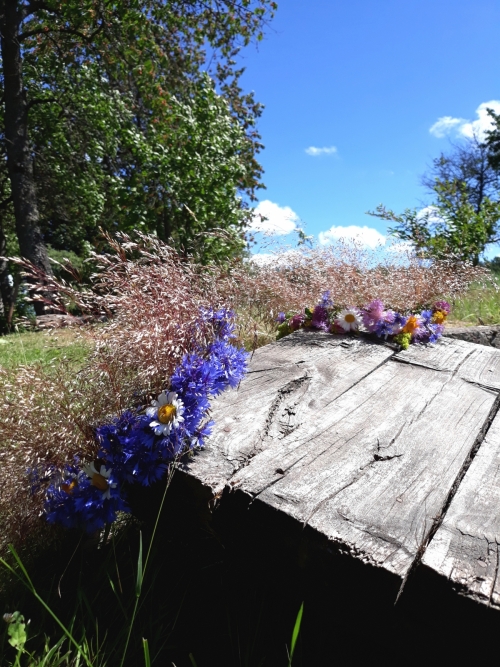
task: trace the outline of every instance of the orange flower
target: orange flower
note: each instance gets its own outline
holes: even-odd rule
[[[412,315],[408,318],[408,319],[404,327],[403,326],[402,332],[407,333],[409,333],[413,335],[416,330],[417,330],[419,326],[418,321],[416,316]]]

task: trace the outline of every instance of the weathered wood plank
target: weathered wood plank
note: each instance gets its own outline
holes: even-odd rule
[[[442,338],[437,345],[424,347],[420,346],[410,346],[410,348],[395,355],[395,360],[416,365],[420,365],[440,371],[451,371],[467,381],[477,383],[483,386],[498,390],[500,389],[500,350],[459,340]]]
[[[302,414],[295,408],[305,400],[310,401],[320,386],[322,401],[331,402],[390,358],[395,353],[390,347],[347,336],[336,336],[320,333],[300,331],[280,341],[256,350],[249,366],[249,373],[237,391],[226,392],[214,401],[213,414],[216,424],[207,449],[190,462],[189,469],[192,474],[214,490],[215,495],[221,491],[235,472],[275,440],[279,441],[286,435],[294,431],[301,424]]]
[[[340,541],[355,555],[404,576],[441,508],[456,477],[496,399],[493,393],[447,373],[390,362],[375,371],[335,401],[325,404],[320,397],[301,406],[303,422],[294,433],[271,445],[231,478],[231,485],[312,526],[335,541]]]
[[[448,579],[466,595],[478,601],[500,608],[500,583],[498,579],[500,556],[500,415],[497,415],[453,499],[442,524],[427,549],[422,562]]]
[[[188,473],[219,494],[225,486],[242,491],[305,524],[309,524],[356,557],[405,577],[441,512],[451,490],[492,411],[500,384],[500,351],[457,340],[445,340],[433,347],[415,347],[394,356],[389,348],[360,339],[338,339],[327,334],[300,332],[256,352],[248,376],[237,392],[225,395],[213,405],[217,427],[206,451],[187,464]]]

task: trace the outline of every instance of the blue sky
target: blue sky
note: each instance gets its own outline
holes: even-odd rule
[[[267,189],[259,192],[260,209],[269,219],[268,225],[273,231],[304,223],[306,232],[323,241],[340,233],[337,227],[369,227],[376,232],[360,231],[368,243],[386,231],[386,223],[364,214],[381,203],[398,212],[408,207],[422,207],[431,201],[420,184],[420,177],[435,156],[449,148],[449,140],[485,127],[484,103],[496,102],[500,112],[500,84],[499,80],[500,2],[490,0],[281,0],[275,19],[269,27],[263,42],[242,51],[242,64],[247,68],[242,82],[266,107],[258,123],[265,149],[260,157]]]

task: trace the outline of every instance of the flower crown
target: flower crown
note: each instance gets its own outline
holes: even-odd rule
[[[450,304],[445,301],[438,301],[430,308],[417,313],[404,314],[385,307],[381,300],[373,300],[362,308],[351,307],[342,309],[335,306],[330,297],[330,292],[326,291],[317,305],[313,308],[305,308],[303,313],[290,313],[280,312],[277,318],[277,340],[301,328],[309,328],[339,334],[350,332],[367,332],[394,342],[404,349],[408,348],[411,343],[435,343],[443,333],[445,321],[451,310]]]

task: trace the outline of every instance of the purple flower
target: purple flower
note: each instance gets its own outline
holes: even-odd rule
[[[289,323],[289,327],[291,331],[295,331],[301,327],[304,321],[305,317],[303,314],[296,314],[290,319]]]
[[[447,315],[451,312],[451,307],[449,303],[445,301],[438,301],[436,302],[435,302],[433,310],[436,311],[440,311],[446,313]]]
[[[393,334],[395,335],[401,332],[402,328],[404,327],[406,323],[408,318],[405,316],[397,312],[394,313],[393,330]]]
[[[276,316],[276,321],[281,324],[285,321],[286,317],[285,312],[279,312],[277,318]]]
[[[383,312],[381,318],[377,322],[372,325],[372,329],[379,337],[383,337],[394,334],[394,325],[396,314],[393,310],[388,310]]]
[[[323,307],[324,309],[333,307],[333,301],[330,297],[331,292],[328,290],[323,293],[320,301],[318,305]]]
[[[378,300],[374,300],[362,309],[363,315],[362,317],[364,325],[368,331],[373,332],[377,332],[377,327],[382,319],[384,315],[384,305],[382,301]]]
[[[312,327],[318,329],[326,331],[329,326],[329,320],[328,313],[325,307],[322,304],[315,306],[312,317],[311,324]]]

